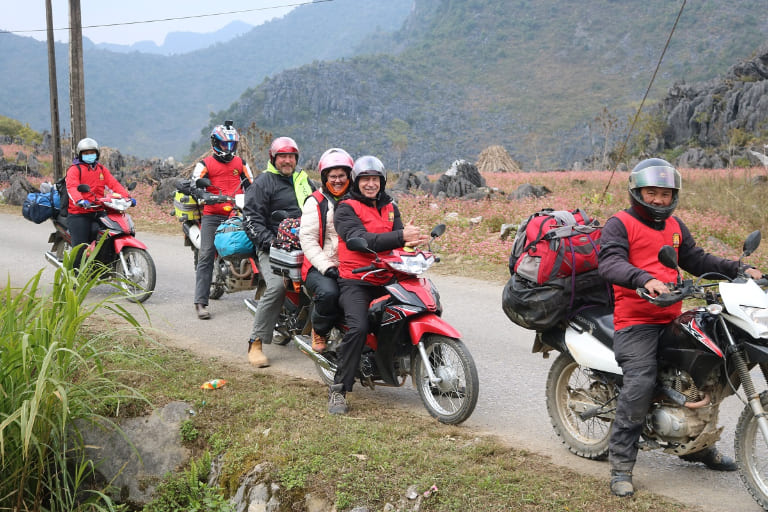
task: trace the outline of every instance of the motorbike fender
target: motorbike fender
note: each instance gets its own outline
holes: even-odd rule
[[[133,237],[120,237],[114,239],[114,244],[115,252],[117,253],[121,252],[124,247],[134,247],[140,249],[147,250],[147,246],[142,242]]]
[[[600,341],[586,331],[580,333],[573,329],[567,328],[565,334],[565,343],[569,351],[575,362],[582,366],[622,376],[622,372],[616,361],[613,351]]]
[[[192,246],[199,250],[200,249],[201,233],[200,226],[195,223],[186,223],[182,225],[186,235],[187,235],[187,239]]]
[[[461,333],[440,317],[434,314],[427,314],[414,319],[409,322],[409,330],[412,342],[416,346],[425,334],[430,333],[437,334],[457,339],[461,339]]]

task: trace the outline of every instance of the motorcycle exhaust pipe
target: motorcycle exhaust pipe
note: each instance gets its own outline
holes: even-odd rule
[[[329,371],[336,371],[336,365],[332,363],[322,355],[322,353],[315,352],[311,347],[311,340],[309,336],[303,335],[293,335],[291,338],[299,350],[311,359],[317,364]]]
[[[55,254],[50,251],[46,251],[44,256],[47,261],[55,267],[60,268],[62,267],[62,262],[57,258]]]

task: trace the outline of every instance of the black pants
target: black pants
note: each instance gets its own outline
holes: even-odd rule
[[[657,374],[657,351],[660,334],[666,325],[641,324],[628,327],[617,331],[614,336],[614,346],[615,357],[623,372],[623,385],[620,392],[614,421],[609,442],[609,458],[611,469],[621,471],[631,471],[634,466],[638,450],[637,444],[641,435],[645,417],[648,411],[654,393]]]
[[[71,237],[71,246],[73,249],[80,244],[89,244],[96,239],[98,231],[99,224],[97,220],[99,214],[95,212],[94,213],[76,214],[69,214],[67,218],[67,227]],[[74,263],[74,267],[78,269],[83,252],[80,249]]]
[[[334,378],[334,384],[343,383],[343,391],[351,391],[355,380],[355,376],[360,363],[361,356],[369,328],[367,315],[370,301],[385,294],[387,290],[383,287],[365,284],[361,282],[341,279],[339,283],[340,294],[339,302],[344,312],[345,322],[349,329],[342,340],[337,349],[338,365]]]
[[[336,279],[330,278],[322,274],[313,267],[309,269],[305,282],[305,286],[312,297],[313,307],[311,318],[312,325],[315,332],[319,335],[326,336],[333,326],[336,320],[339,310],[338,302],[339,296],[339,287]]]

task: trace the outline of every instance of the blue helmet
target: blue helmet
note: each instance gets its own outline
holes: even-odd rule
[[[217,125],[210,134],[211,142],[211,146],[214,153],[214,157],[223,162],[228,162],[232,160],[235,154],[239,140],[239,135],[237,131],[233,126],[231,121],[225,121],[224,125]]]

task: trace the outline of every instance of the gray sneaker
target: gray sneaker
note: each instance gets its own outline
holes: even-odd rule
[[[634,495],[634,489],[632,481],[632,473],[629,471],[622,471],[612,470],[611,473],[610,489],[613,494],[619,497],[628,497]]]
[[[201,319],[205,320],[210,319],[210,314],[208,308],[208,306],[203,304],[195,304],[196,312],[199,319]]]
[[[334,384],[329,387],[329,394],[328,411],[330,414],[343,415],[348,413],[349,409],[345,396],[345,391],[343,391],[343,384]]]

